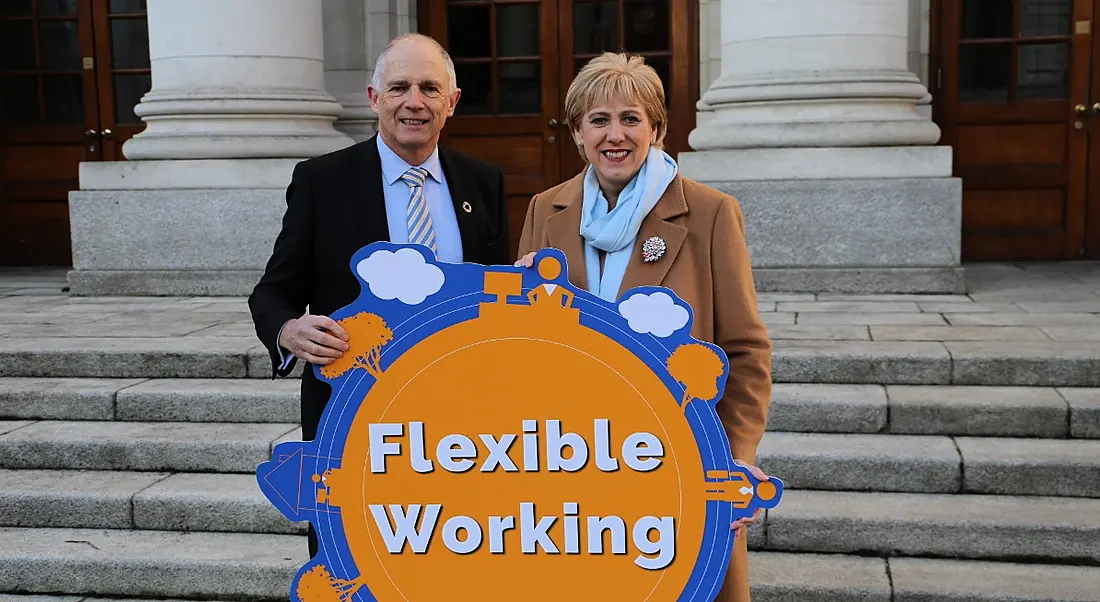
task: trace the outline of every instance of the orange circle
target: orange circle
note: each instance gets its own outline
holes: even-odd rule
[[[758,499],[766,501],[773,499],[777,493],[777,489],[774,484],[769,481],[762,481],[757,486],[756,490]]]
[[[694,436],[674,396],[642,361],[611,339],[576,325],[530,322],[523,337],[514,323],[496,333],[492,325],[475,320],[447,328],[407,351],[390,366],[365,397],[349,430],[341,467],[348,480],[339,494],[344,530],[355,565],[378,601],[426,602],[452,598],[456,590],[484,599],[547,602],[564,599],[675,602],[688,582],[703,540],[706,512],[704,472]],[[426,553],[390,553],[369,506],[422,503],[417,527],[422,527],[428,504],[442,504]],[[654,559],[658,554],[641,554],[633,533],[635,524],[645,516],[671,517],[675,530],[675,557],[663,570],[647,570],[634,563],[640,556]],[[547,470],[547,420],[560,420],[562,433],[578,433],[588,447],[588,460],[578,472]],[[658,469],[643,473],[627,467],[622,450],[624,439],[636,432],[653,433],[665,451]],[[386,473],[373,473],[368,455],[370,422],[404,423],[402,435],[385,439],[401,445],[401,454],[386,457]],[[475,467],[460,473],[445,471],[436,454],[438,441],[448,434],[464,434],[476,445]],[[554,516],[548,534],[559,553],[547,553],[540,545],[533,554],[521,551],[521,503],[534,503],[534,522]],[[443,525],[456,516],[472,518],[481,528],[481,546],[469,553],[454,553],[443,542]],[[508,454],[519,472],[480,472],[487,455],[480,435],[516,435]],[[612,553],[614,536],[603,533],[603,554],[589,553],[588,517],[621,517],[623,553]],[[606,472],[596,468],[595,434],[599,418],[610,420],[610,455],[618,460],[618,471]],[[410,422],[423,422],[425,457],[433,462],[433,472],[416,472],[410,460]],[[538,420],[539,471],[524,472],[524,420]],[[489,552],[494,537],[489,518],[512,516],[514,528],[501,531],[505,555]],[[566,528],[578,533],[579,554],[566,549]],[[457,540],[466,541],[471,532],[458,529]],[[524,369],[511,369],[520,360]],[[655,542],[656,531],[647,534]]]
[[[561,264],[555,257],[545,257],[539,262],[538,269],[538,273],[543,279],[550,280],[556,279],[561,273]]]

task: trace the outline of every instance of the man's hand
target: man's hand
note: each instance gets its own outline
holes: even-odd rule
[[[533,259],[537,252],[530,252],[525,255],[515,262],[515,267],[528,267],[528,268],[533,266]]]
[[[333,362],[349,349],[347,333],[337,322],[328,317],[306,314],[301,317],[288,321],[281,332],[279,345],[311,364],[326,365]]]
[[[758,520],[763,510],[758,508],[750,518],[741,518],[734,521],[731,525],[731,530],[735,531],[737,537],[743,536],[745,528]],[[745,468],[757,479],[761,481],[765,481],[769,480],[768,476],[762,470],[755,466],[747,464],[735,459],[735,463]]]

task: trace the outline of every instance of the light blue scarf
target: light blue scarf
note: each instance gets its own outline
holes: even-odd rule
[[[620,193],[614,209],[608,211],[609,203],[600,189],[594,167],[588,166],[584,182],[580,233],[585,243],[585,262],[589,292],[596,294],[606,301],[614,302],[626,271],[638,232],[644,219],[659,200],[676,175],[678,168],[674,160],[664,151],[651,147],[640,170]],[[602,272],[600,268],[599,251],[607,253]]]

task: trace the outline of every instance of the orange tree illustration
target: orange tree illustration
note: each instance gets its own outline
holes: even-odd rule
[[[711,400],[718,396],[718,379],[724,371],[724,365],[720,356],[709,347],[703,344],[693,343],[679,346],[668,359],[666,365],[669,372],[686,390],[681,403],[684,410],[692,399]]]
[[[349,581],[335,578],[329,573],[324,565],[316,565],[303,575],[299,580],[296,587],[298,598],[303,602],[348,602],[352,596],[365,583],[358,579]]]
[[[338,321],[347,333],[350,348],[337,360],[321,368],[322,375],[330,379],[338,377],[353,369],[362,368],[377,379],[381,376],[380,355],[382,347],[393,339],[393,333],[380,316],[367,312],[362,312]]]

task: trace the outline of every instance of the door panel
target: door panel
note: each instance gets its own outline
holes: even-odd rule
[[[562,124],[565,93],[577,71],[587,60],[603,51],[624,49],[645,56],[664,81],[671,113],[665,149],[674,155],[688,149],[687,138],[694,124],[698,85],[696,3],[690,0],[431,0],[420,3],[422,31],[441,42],[452,56],[462,94],[456,115],[447,122],[441,142],[501,166],[505,172],[510,204],[513,254],[531,197],[579,173],[584,165],[570,134]]]
[[[98,109],[94,73],[86,69],[82,57],[91,55],[94,44],[89,0],[38,1],[6,3],[0,11],[0,39],[6,39],[5,52],[0,55],[0,131],[3,149],[0,153],[0,177],[4,183],[0,198],[0,265],[68,264],[71,260],[67,200],[68,191],[78,187],[78,162],[98,160],[102,154],[97,140],[85,134],[95,129]]]
[[[0,0],[0,39],[5,40],[5,52],[0,53],[0,265],[70,265],[71,256],[67,193],[79,188],[79,163],[88,161],[123,160],[121,144],[144,126],[133,114],[133,107],[150,87],[145,0]]]
[[[943,141],[955,147],[955,174],[963,180],[963,211],[962,252],[964,260],[1047,260],[1076,258],[1084,253],[1089,123],[1079,119],[1074,107],[1087,101],[1090,89],[1092,34],[1077,32],[1076,23],[1092,21],[1094,0],[944,0],[939,3],[941,88],[936,93],[936,119],[944,131]]]
[[[1090,128],[1089,161],[1087,169],[1088,179],[1087,185],[1088,193],[1088,202],[1086,210],[1086,228],[1085,257],[1089,259],[1100,259],[1100,35],[1093,35],[1092,50],[1091,93],[1086,109],[1088,113],[1087,122]],[[1092,16],[1094,20],[1100,17],[1100,0],[1096,0]]]
[[[100,101],[99,123],[103,148],[103,161],[120,161],[125,159],[121,150],[124,142],[144,129],[144,124],[134,113],[134,108],[151,86],[146,0],[95,0],[95,9],[97,73],[97,79]]]

